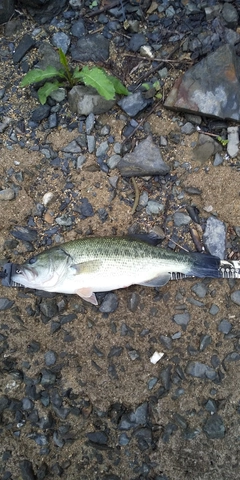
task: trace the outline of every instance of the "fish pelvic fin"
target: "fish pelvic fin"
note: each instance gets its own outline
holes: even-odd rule
[[[80,288],[78,289],[74,292],[84,300],[94,305],[98,305],[98,302],[95,294],[92,290],[91,288]]]

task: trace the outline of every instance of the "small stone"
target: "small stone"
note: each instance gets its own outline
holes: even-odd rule
[[[72,141],[66,146],[62,149],[63,152],[68,153],[79,153],[81,152],[81,148],[76,141],[77,140],[74,140]]]
[[[214,166],[218,166],[222,164],[224,159],[223,158],[219,153],[216,153],[214,158],[213,165]]]
[[[1,297],[0,300],[0,311],[4,311],[9,309],[13,306],[14,302],[15,301],[12,301],[7,298]]]
[[[224,320],[221,320],[218,326],[218,331],[222,333],[227,335],[230,331],[231,331],[232,327],[231,323],[226,319],[222,319]]]
[[[205,297],[207,293],[207,288],[205,284],[203,283],[197,283],[190,289],[200,298],[205,298]]]
[[[209,310],[209,313],[212,315],[216,315],[219,311],[219,307],[217,305],[213,304],[212,304]]]
[[[117,102],[124,112],[131,117],[135,117],[139,112],[143,110],[150,104],[151,100],[146,100],[143,96],[141,92],[139,92],[141,91],[134,93],[127,96],[123,98],[118,102]]]
[[[225,259],[226,239],[226,227],[224,223],[216,218],[211,216],[207,219],[205,231],[203,236],[203,240],[206,247],[210,254],[217,256],[221,259]]]
[[[191,220],[190,216],[181,212],[175,212],[173,216],[174,220],[174,224],[178,227],[180,226],[187,225],[189,224]]]
[[[181,128],[181,133],[188,135],[190,135],[196,131],[196,129],[194,125],[192,123],[188,122],[184,124]]]
[[[68,35],[66,33],[62,32],[57,32],[53,34],[52,39],[52,43],[55,47],[59,48],[66,54],[68,49],[70,45],[70,39]]]
[[[47,367],[54,365],[56,362],[56,355],[54,351],[50,350],[51,351],[46,352],[45,357],[45,363]]]
[[[240,290],[238,290],[234,291],[231,295],[231,300],[236,304],[240,306]]]
[[[44,194],[42,198],[42,202],[44,206],[46,206],[50,204],[54,197],[54,196],[53,192],[48,192]]]
[[[32,463],[28,460],[26,459],[22,461],[19,464],[22,480],[36,480],[36,477],[33,470]]]
[[[71,26],[71,31],[72,35],[78,38],[81,38],[84,34],[85,36],[85,28],[84,21],[83,19],[79,19],[77,22],[73,23],[72,28]]]
[[[180,325],[183,329],[186,329],[186,327],[188,324],[190,320],[190,315],[187,311],[186,313],[175,314],[173,318],[173,320],[176,324]]]
[[[86,433],[86,435],[89,441],[93,443],[95,443],[101,445],[106,445],[108,441],[108,436],[105,432],[99,431],[94,432]]]
[[[163,352],[159,352],[155,351],[153,355],[150,358],[150,362],[155,365],[164,355],[164,353]]]
[[[190,361],[187,365],[186,369],[186,373],[194,377],[201,378],[206,378],[206,377],[212,380],[214,380],[217,376],[215,370],[207,365],[200,362]]]
[[[87,141],[88,151],[89,153],[93,153],[95,149],[96,144],[95,137],[92,135],[87,135]]]
[[[208,346],[212,343],[212,337],[209,335],[202,335],[200,339],[200,344],[199,349],[200,351],[204,351],[207,347]]]
[[[117,309],[118,305],[118,299],[116,294],[112,293],[108,293],[104,298],[104,299],[100,307],[99,306],[99,311],[103,313],[112,313]]]
[[[61,88],[57,88],[57,89],[50,93],[50,97],[55,101],[58,103],[62,102],[66,97],[66,89],[62,87]],[[50,121],[51,114],[49,117],[49,123]]]
[[[80,169],[86,161],[86,156],[82,155],[80,155],[79,157],[78,155],[77,162],[77,166],[76,164],[77,169]]]
[[[213,439],[220,439],[224,437],[225,433],[225,427],[222,418],[216,413],[215,413],[210,417],[208,418],[203,427],[203,430],[206,434],[208,438]]]
[[[96,156],[99,157],[100,157],[106,154],[109,147],[109,145],[107,141],[105,141],[101,143],[98,147],[96,151]]]
[[[80,211],[81,215],[82,215],[87,218],[88,217],[94,216],[94,213],[93,208],[91,204],[88,200],[87,198],[82,198],[81,201]]]
[[[116,168],[118,164],[121,159],[121,156],[117,154],[112,155],[110,158],[107,159],[107,162],[106,162],[109,168],[112,169]]]
[[[238,154],[239,148],[239,133],[238,126],[234,127],[233,125],[232,127],[228,127],[227,132],[228,132],[228,136],[227,151],[230,157],[233,158]]]
[[[163,211],[164,209],[164,205],[159,202],[151,200],[149,200],[146,209],[146,213],[150,215],[152,214],[156,215]]]
[[[14,199],[15,195],[15,193],[13,189],[11,188],[7,188],[3,190],[0,190],[0,201],[8,201]]]
[[[55,220],[58,225],[65,226],[71,226],[73,223],[72,218],[66,214],[64,214],[61,216],[56,218]]]

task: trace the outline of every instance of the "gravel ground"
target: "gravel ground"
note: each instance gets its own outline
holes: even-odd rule
[[[239,150],[231,156],[219,142],[207,159],[192,154],[199,141],[198,124],[203,132],[227,138],[227,128],[236,124],[218,119],[180,114],[164,109],[163,103],[178,76],[239,32],[237,19],[239,2],[186,2],[113,2],[111,10],[108,3],[71,1],[59,2],[59,11],[49,12],[49,1],[40,12],[23,2],[18,5],[10,22],[1,26],[0,53],[3,67],[0,73],[1,153],[0,176],[0,260],[20,263],[33,254],[55,244],[84,236],[120,235],[154,231],[164,247],[194,251],[204,248],[225,258],[239,259],[240,227],[239,201],[240,167]],[[1,362],[0,403],[0,474],[2,480],[80,479],[85,480],[200,480],[239,479],[240,371],[239,317],[240,291],[237,280],[192,279],[172,282],[160,289],[149,289],[139,286],[97,295],[100,306],[90,305],[77,297],[0,287],[0,346]],[[65,50],[71,64],[97,64],[118,77],[136,97],[123,99],[105,113],[76,114],[71,110],[65,89],[40,108],[35,88],[19,88],[23,74],[40,62],[56,61],[56,46]],[[91,55],[89,43],[84,47],[85,40],[96,34],[108,41],[108,45],[101,44],[98,36]],[[158,100],[153,85],[157,80],[163,98]],[[151,87],[146,91],[141,85],[147,81]],[[19,50],[22,41],[26,50]],[[137,206],[134,202],[139,192]]]

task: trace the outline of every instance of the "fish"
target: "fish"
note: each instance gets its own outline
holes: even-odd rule
[[[240,278],[240,262],[226,261],[212,255],[203,253],[174,252],[152,244],[152,242],[140,237],[85,237],[52,247],[32,257],[21,265],[13,264],[11,277],[12,285],[25,287],[50,292],[79,295],[82,299],[94,305],[98,304],[95,293],[105,292],[128,287],[132,285],[140,285],[148,287],[162,287],[169,281],[188,277],[235,278]]]

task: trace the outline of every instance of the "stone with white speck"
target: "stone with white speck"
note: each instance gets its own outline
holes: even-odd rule
[[[163,352],[159,352],[155,351],[153,355],[150,357],[150,361],[152,364],[156,364],[164,355],[164,353]]]

